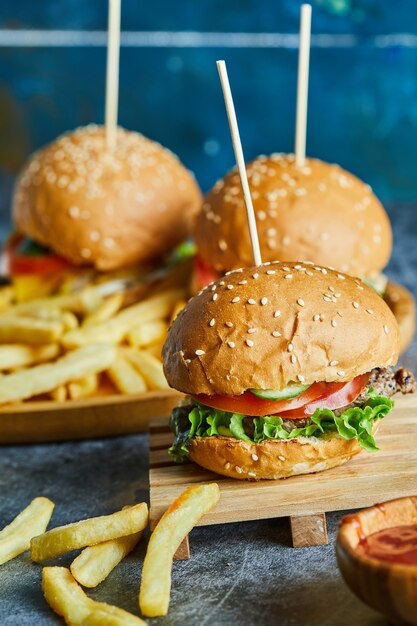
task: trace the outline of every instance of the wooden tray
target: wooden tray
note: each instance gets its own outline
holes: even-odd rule
[[[383,420],[377,434],[380,451],[376,453],[361,453],[345,465],[320,473],[289,478],[284,480],[251,482],[230,479],[209,472],[193,463],[178,465],[168,459],[167,448],[172,440],[166,421],[150,424],[150,522],[153,527],[172,501],[191,484],[216,481],[219,485],[222,494],[218,505],[200,521],[200,525],[206,525],[290,516],[294,547],[327,543],[325,512],[366,507],[382,501],[408,495],[417,494],[417,394],[398,398],[394,410]],[[176,558],[189,558],[188,537]]]
[[[63,402],[47,401],[28,402],[13,406],[0,408],[0,444],[14,444],[83,439],[121,435],[142,432],[148,430],[149,422],[151,418],[169,415],[182,396],[179,392],[172,390],[149,392],[137,395],[107,395]]]

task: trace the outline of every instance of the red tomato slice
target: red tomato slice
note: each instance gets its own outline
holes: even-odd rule
[[[239,396],[233,396],[209,395],[201,394],[194,396],[197,401],[208,406],[229,412],[234,412],[250,416],[271,415],[275,414],[279,411],[296,409],[323,396],[326,388],[326,383],[314,383],[305,392],[294,398],[287,400],[276,401],[272,400],[265,400],[257,397],[248,390]]]
[[[54,274],[72,267],[70,263],[64,259],[52,253],[47,253],[36,255],[25,254],[19,251],[19,247],[25,237],[19,234],[13,234],[6,244],[2,261],[2,270],[10,276],[29,275],[39,275]]]
[[[358,376],[352,381],[345,383],[329,383],[340,388],[334,388],[330,394],[322,396],[312,402],[306,404],[300,408],[293,410],[284,411],[280,413],[283,419],[295,419],[313,415],[316,409],[328,409],[333,410],[341,408],[349,404],[355,400],[367,385],[370,377],[370,373]]]
[[[202,404],[225,411],[238,413],[250,416],[279,415],[286,419],[304,418],[313,414],[317,408],[324,408],[335,409],[346,405],[353,401],[365,387],[370,377],[370,373],[356,377],[353,381],[345,383],[328,383],[322,382],[313,384],[302,394],[292,399],[279,401],[264,400],[255,396],[248,391],[239,396],[228,396],[199,394],[193,397]]]
[[[197,255],[195,259],[195,273],[197,285],[199,289],[201,289],[210,283],[217,280],[219,278],[219,274],[213,268],[208,265]]]

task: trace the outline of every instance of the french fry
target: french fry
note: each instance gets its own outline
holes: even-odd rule
[[[130,348],[124,348],[123,353],[125,356],[140,373],[145,380],[149,388],[153,390],[164,389],[170,388],[164,375],[162,363],[158,358],[146,351],[140,351]]]
[[[48,498],[42,497],[37,497],[7,526],[0,533],[0,565],[14,558],[29,549],[32,537],[44,532],[48,525],[55,505]]]
[[[142,376],[129,361],[122,357],[118,357],[113,363],[107,371],[108,376],[116,387],[121,393],[129,394],[144,393],[147,389],[146,382]]]
[[[176,318],[179,313],[186,305],[186,301],[184,300],[179,300],[176,304],[173,310],[170,319],[171,324]]]
[[[64,331],[68,331],[76,329],[79,325],[78,319],[77,318],[75,314],[71,311],[64,311],[61,318],[64,327]]]
[[[69,310],[78,313],[86,313],[86,308],[82,298],[82,292],[59,295],[53,295],[48,297],[32,299],[26,302],[20,303],[8,308],[5,314],[8,315],[25,315],[30,316],[38,314],[45,310],[52,310],[56,309],[61,310]]]
[[[128,333],[127,338],[128,342],[133,346],[139,348],[145,348],[153,344],[158,343],[163,339],[164,340],[166,336],[168,327],[166,323],[162,320],[156,320],[147,322],[135,327]]]
[[[51,399],[57,402],[64,402],[67,398],[68,392],[67,394],[67,389],[65,385],[60,385],[60,386],[51,391],[48,395],[49,395]]]
[[[84,520],[64,526],[55,528],[31,539],[31,559],[35,562],[39,562],[79,548],[97,544],[106,541],[133,534],[143,530],[148,522],[148,508],[145,502],[106,516],[97,517]]]
[[[99,385],[99,378],[97,374],[92,374],[90,375],[72,382],[68,384],[68,394],[71,399],[78,399],[90,396],[94,394],[97,390]]]
[[[205,514],[215,506],[220,497],[219,486],[215,483],[195,485],[184,491],[171,505],[159,521],[150,538],[143,566],[139,599],[139,603],[142,614],[149,617],[154,617],[166,615],[168,611],[170,596],[172,563],[174,554],[181,543],[201,518]]]
[[[168,315],[175,303],[180,297],[182,292],[177,290],[171,290],[151,297],[139,303],[126,308],[121,311],[110,319],[90,327],[82,328],[66,333],[62,339],[63,345],[68,348],[74,348],[102,341],[106,341],[116,343],[120,343],[131,329],[139,324],[155,319],[159,319]]]
[[[0,288],[0,312],[2,312],[8,308],[11,304],[12,301],[14,297],[14,286],[10,285],[6,285]]]
[[[57,357],[60,351],[58,344],[33,345],[23,344],[6,344],[0,345],[0,370],[11,370],[32,365],[40,362],[52,360]]]
[[[14,343],[43,344],[56,342],[64,331],[62,322],[55,320],[49,320],[26,317],[11,317],[2,316],[0,319],[0,343]]]
[[[158,361],[162,361],[162,352],[163,346],[165,342],[165,337],[164,339],[147,347],[146,352],[152,355],[158,359]]]
[[[94,310],[84,318],[82,325],[84,328],[87,327],[96,325],[109,319],[115,315],[121,307],[123,303],[123,294],[119,292],[112,295],[107,298]]]
[[[147,626],[143,620],[115,606],[95,601],[88,597],[74,579],[69,570],[64,567],[44,567],[42,573],[42,588],[45,599],[54,612],[63,617],[68,626],[91,626],[98,624],[109,626]]]
[[[85,587],[91,588],[95,587],[102,582],[121,561],[125,557],[133,550],[139,541],[142,535],[142,531],[134,534],[101,543],[85,548],[72,563],[70,567],[72,574],[77,581]]]
[[[68,353],[52,363],[41,364],[18,372],[6,375],[0,378],[0,404],[24,400],[33,396],[49,392],[74,380],[108,369],[116,357],[116,348],[110,344],[101,343],[96,345],[91,345]]]

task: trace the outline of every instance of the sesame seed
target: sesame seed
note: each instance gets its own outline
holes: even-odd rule
[[[297,304],[302,307],[306,306],[305,305],[305,304],[304,300],[300,298],[300,299],[297,300]]]
[[[80,214],[80,209],[76,206],[71,206],[68,211],[70,217],[74,219],[78,218]]]
[[[359,307],[359,303],[357,301],[353,301],[352,304],[355,309],[358,309]]]
[[[315,314],[313,317],[313,321],[318,321],[320,320],[320,316],[319,314]]]
[[[389,333],[389,329],[387,325],[384,325],[384,331],[387,335]]]
[[[257,302],[253,299],[252,298],[248,299],[247,303],[253,305],[257,304],[255,303]]]
[[[257,214],[258,219],[262,221],[266,219],[267,215],[266,215],[265,211],[258,211]]]
[[[338,376],[342,376],[341,377],[345,375],[345,372],[343,370],[339,370],[337,373]]]
[[[236,472],[240,474],[244,472],[243,471],[241,467],[237,466],[235,466],[235,468]]]
[[[326,275],[327,274],[327,270],[325,268],[321,268],[321,270],[322,274]]]
[[[227,288],[228,290],[232,290],[234,287],[233,285],[229,284],[228,283]]]
[[[277,331],[274,331],[270,334],[272,334],[272,336],[276,338],[281,336],[281,333]]]
[[[276,310],[274,313],[273,317],[274,315],[274,319],[275,318],[279,317],[281,315],[281,311],[280,310]]]
[[[99,241],[100,237],[100,233],[99,232],[95,230],[96,231],[91,231],[89,237],[92,242],[96,242]]]
[[[266,274],[268,275],[272,275],[276,274],[275,270],[267,270]]]
[[[323,300],[327,302],[331,302],[333,300],[330,298],[331,297],[325,296],[324,295]]]
[[[90,250],[87,248],[82,248],[80,252],[80,253],[83,258],[87,258],[91,257],[91,250]]]
[[[224,286],[225,284],[225,282],[224,281],[220,281],[219,284],[220,286]]]
[[[225,325],[230,328],[234,327],[233,326],[233,323],[229,321],[224,323],[226,324]]]
[[[286,236],[284,236],[281,241],[282,245],[284,246],[288,246],[290,243],[290,237]]]
[[[256,332],[258,330],[255,328],[250,328],[246,331],[250,334],[252,334]]]
[[[195,353],[197,356],[201,356],[205,354],[205,351],[200,349],[197,349],[195,352]]]
[[[292,352],[294,348],[293,344],[291,343],[289,343],[287,348],[289,352]]]
[[[299,374],[297,377],[300,382],[304,382],[305,379],[304,376]]]
[[[216,319],[212,318],[209,323],[209,326],[212,327],[215,325],[215,320]]]
[[[337,360],[333,360],[329,362],[329,366],[333,367],[338,365],[339,362]]]
[[[218,294],[216,293],[214,293],[212,297],[212,300],[215,301],[218,299]]]
[[[329,286],[328,288],[330,292],[334,293],[335,291],[334,287],[333,286]]]
[[[218,245],[219,249],[222,251],[223,251],[227,250],[227,246],[228,248],[226,241],[222,240],[219,240]]]
[[[258,461],[259,459],[259,458],[256,454],[252,454],[251,456],[253,461]]]
[[[247,280],[243,280],[238,283],[239,285],[243,285],[247,284]]]
[[[256,473],[252,472],[248,472],[247,476],[250,478],[256,478]]]
[[[283,462],[286,460],[284,456],[280,455],[279,454],[278,459],[281,460]]]
[[[184,362],[187,366],[188,365],[191,363],[191,359],[185,359]]]
[[[294,276],[291,274],[287,274],[283,277],[286,279],[290,279]]]
[[[336,327],[337,325],[337,321],[336,319],[332,319],[331,322],[332,327]]]
[[[287,272],[291,271],[290,270],[290,268],[286,266],[282,266],[284,267],[282,269]]]
[[[375,312],[374,311],[373,309],[367,309],[366,312],[371,315]]]
[[[252,347],[254,346],[254,342],[252,340],[248,339],[246,339],[246,343],[248,347]]]
[[[257,279],[259,277],[259,273],[255,273],[251,276],[255,279]]]
[[[341,274],[337,274],[337,277],[342,280],[345,280],[345,276]]]
[[[263,306],[267,304],[268,303],[268,299],[266,297],[262,297],[260,302]]]
[[[232,341],[228,341],[227,344],[230,348],[234,348],[235,347],[235,343]]]
[[[236,303],[240,301],[240,297],[236,296],[238,297],[233,298],[231,301],[232,303]]]
[[[292,354],[291,357],[291,361],[294,365],[296,362],[296,358],[294,354]]]

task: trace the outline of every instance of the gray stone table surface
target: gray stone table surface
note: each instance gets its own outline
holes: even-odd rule
[[[359,602],[344,585],[336,565],[334,545],[340,513],[328,514],[329,546],[294,550],[290,547],[289,521],[284,519],[198,528],[193,531],[191,541],[192,557],[190,561],[174,563],[170,609],[167,617],[148,621],[157,626],[227,626],[231,624],[273,626],[383,626],[385,620]],[[42,494],[51,498],[56,504],[52,525],[63,524],[89,516],[108,513],[127,503],[148,498],[148,436],[143,434],[104,440],[25,446],[0,447],[0,527],[8,522],[34,497]],[[32,564],[27,553],[0,567],[0,626],[52,625],[63,623],[46,605],[41,592],[41,566]],[[388,274],[414,290],[417,272],[417,208],[410,206],[392,207],[396,246]],[[91,597],[112,603],[137,613],[137,599],[145,542],[121,564],[97,589],[90,592]],[[417,371],[417,347],[415,343],[402,360],[406,365]],[[72,555],[66,555],[54,562],[69,565]]]

